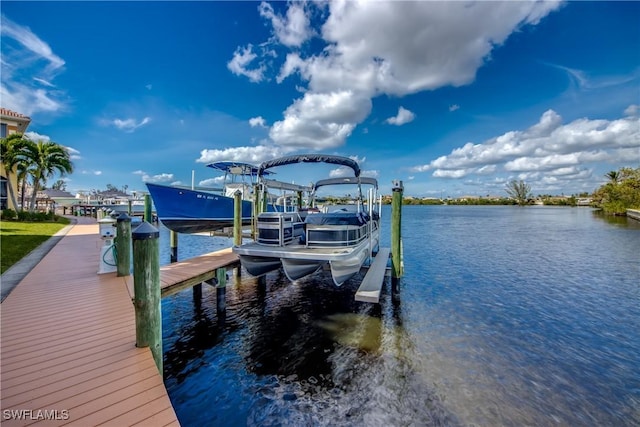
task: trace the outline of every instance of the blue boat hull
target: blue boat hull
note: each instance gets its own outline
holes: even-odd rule
[[[180,233],[191,233],[213,231],[233,226],[234,208],[234,199],[214,193],[170,186],[146,183],[153,201],[158,218],[167,228]],[[243,225],[250,225],[252,212],[252,201],[242,200],[242,219]]]

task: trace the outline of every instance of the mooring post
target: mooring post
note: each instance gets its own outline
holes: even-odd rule
[[[234,194],[234,246],[240,246],[242,243],[242,194],[240,190],[237,190]]]
[[[117,275],[118,277],[131,275],[131,218],[126,213],[122,212],[116,220],[117,226],[117,230],[115,242],[116,243],[117,263]]]
[[[177,262],[178,258],[178,233],[172,230],[170,230],[170,262],[173,263]]]
[[[163,375],[162,326],[159,253],[159,230],[148,222],[144,222],[132,232],[134,267],[133,273],[134,279],[134,301],[136,325],[136,347],[150,347],[152,353],[159,372]]]
[[[402,252],[401,229],[401,218],[403,194],[403,182],[395,179],[392,183],[392,202],[391,233],[392,255],[392,278],[397,280],[403,275],[402,266]]]
[[[130,217],[132,214],[132,201],[130,198],[128,201],[128,210],[127,212]]]
[[[147,223],[152,223],[152,206],[151,197],[149,194],[145,194],[144,199],[144,221],[149,222]]]
[[[217,314],[219,318],[225,316],[226,312],[226,268],[222,267],[216,270],[216,277],[217,281],[216,290]]]

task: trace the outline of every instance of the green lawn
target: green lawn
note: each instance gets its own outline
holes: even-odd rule
[[[70,222],[65,218],[61,218],[56,222],[38,222],[0,221],[0,273],[4,273],[10,267]]]

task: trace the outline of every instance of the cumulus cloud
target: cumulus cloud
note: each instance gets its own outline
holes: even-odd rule
[[[503,174],[514,174],[520,179],[536,179],[543,183],[557,183],[569,179],[584,179],[590,175],[589,165],[604,162],[615,164],[623,161],[637,164],[640,160],[640,119],[630,115],[614,120],[592,119],[581,118],[568,123],[563,123],[562,117],[552,110],[547,110],[537,123],[527,129],[510,131],[498,136],[476,144],[470,142],[453,150],[447,155],[439,157],[426,164],[414,166],[411,171],[418,172],[432,171],[433,177],[459,179],[470,175]],[[626,109],[625,113],[630,112],[631,107]]]
[[[1,67],[2,81],[0,85],[0,96],[4,107],[29,116],[39,112],[56,112],[65,109],[65,95],[63,91],[57,89],[53,81],[64,69],[65,61],[53,52],[50,46],[36,35],[29,27],[19,25],[3,15],[0,18],[0,33],[3,45]]]
[[[251,127],[267,127],[266,124],[266,122],[264,118],[260,116],[256,117],[249,119],[249,123]]]
[[[275,122],[270,131],[270,136],[277,144],[291,148],[310,148],[319,150],[337,147],[343,144],[346,138],[351,134],[357,123],[363,120],[371,111],[371,99],[359,96],[354,91],[343,91],[320,93],[307,93],[288,107],[284,114],[284,120]]]
[[[559,2],[413,2],[360,2],[343,0],[331,2],[288,3],[286,17],[277,15],[269,4],[261,3],[260,12],[272,27],[276,42],[283,54],[269,59],[284,58],[276,77],[278,84],[296,74],[306,86],[301,98],[296,99],[283,113],[283,119],[272,124],[270,136],[277,145],[321,150],[340,146],[371,113],[372,98],[383,95],[402,96],[446,86],[459,86],[473,83],[477,70],[488,60],[493,49],[504,42],[515,31],[526,25],[535,25],[544,17],[559,6]],[[228,65],[230,70],[255,82],[261,81],[267,69],[255,51],[249,46],[237,49]],[[296,49],[314,34],[320,48],[309,52]],[[392,122],[399,125],[408,121],[399,114]],[[293,46],[296,50],[285,52]]]
[[[268,3],[262,2],[259,7],[259,11],[261,16],[271,21],[275,37],[282,44],[289,47],[299,47],[312,36],[312,31],[310,27],[310,21],[304,10],[304,5],[300,3],[294,3],[290,4],[285,17],[279,15],[275,13],[273,7]]]
[[[155,175],[150,175],[144,171],[138,170],[132,173],[136,175],[140,175],[143,182],[160,183],[168,183],[174,180],[174,175],[170,173],[163,173]]]
[[[242,48],[238,47],[234,53],[232,59],[227,64],[228,69],[236,75],[243,75],[253,82],[259,82],[263,80],[266,67],[262,64],[256,68],[250,69],[247,67],[259,56],[253,52],[253,47],[250,43],[247,47]]]
[[[224,184],[225,176],[223,175],[224,176],[220,176],[203,180],[199,182],[198,186],[209,187],[218,187]]]
[[[449,111],[452,112],[456,111],[456,110],[460,109],[460,106],[457,104],[453,104],[449,106]]]
[[[287,154],[278,146],[260,145],[258,146],[252,146],[236,147],[221,149],[205,149],[200,152],[200,157],[195,161],[201,163],[210,163],[218,161],[237,161],[258,164],[264,161]]]
[[[400,126],[410,122],[415,119],[415,114],[412,112],[406,109],[401,106],[398,111],[397,116],[388,118],[385,122],[393,125]]]

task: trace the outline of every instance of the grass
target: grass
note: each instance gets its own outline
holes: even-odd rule
[[[31,222],[9,221],[4,220],[0,221],[0,273],[4,273],[9,268],[69,223],[69,220],[65,218],[58,218],[58,222]]]

